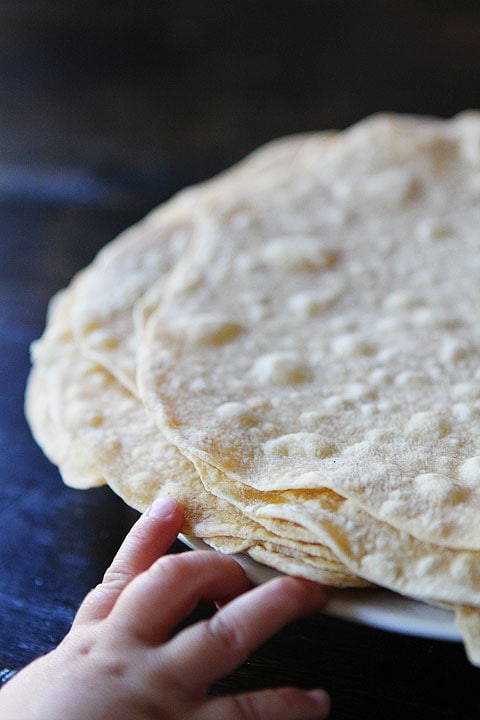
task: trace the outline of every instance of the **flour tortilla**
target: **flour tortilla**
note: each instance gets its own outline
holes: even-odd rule
[[[480,612],[478,607],[464,607],[456,608],[455,615],[455,621],[463,639],[466,653],[471,663],[480,667]]]
[[[478,249],[480,163],[474,154],[474,138],[480,138],[480,115],[470,114],[447,122],[383,116],[370,119],[340,136],[341,140],[325,147],[321,161],[305,176],[284,177],[264,192],[240,187],[233,203],[229,197],[198,224],[194,240],[171,274],[157,305],[146,317],[137,354],[137,382],[141,397],[169,439],[183,451],[220,469],[232,480],[259,490],[327,487],[359,503],[369,513],[420,540],[458,549],[480,550],[480,379],[477,360],[480,349],[478,312],[480,265]]]
[[[480,510],[480,375],[475,363],[479,348],[480,114],[468,113],[449,121],[382,115],[368,119],[343,133],[311,134],[275,142],[209,183],[186,190],[107,246],[52,304],[45,333],[33,349],[33,367],[27,390],[26,411],[35,436],[70,485],[86,488],[106,482],[132,506],[142,511],[157,495],[174,494],[186,507],[185,531],[200,536],[221,552],[242,553],[279,570],[339,586],[377,584],[432,604],[454,607],[471,661],[480,665],[478,646]]]
[[[74,293],[67,291],[60,294],[52,304],[48,330],[35,349],[35,375],[42,381],[30,386],[28,393],[28,411],[31,418],[40,418],[38,407],[43,408],[48,398],[51,416],[56,422],[42,427],[42,441],[47,454],[51,454],[53,439],[57,443],[51,459],[58,463],[66,484],[83,488],[92,486],[91,475],[85,473],[85,459],[96,469],[94,476],[109,484],[131,507],[144,511],[156,496],[173,494],[186,508],[184,531],[209,541],[210,536],[216,538],[215,545],[224,551],[254,555],[264,547],[275,558],[274,567],[285,572],[295,566],[301,576],[339,586],[357,586],[365,583],[351,575],[329,550],[319,544],[309,545],[279,537],[262,526],[248,519],[231,504],[206,491],[191,463],[163,437],[137,398],[104,368],[79,353],[69,326],[70,313],[74,302]],[[307,567],[302,569],[299,559],[305,555]],[[49,391],[42,395],[38,390],[47,386]],[[50,429],[49,438],[45,440],[45,428]]]
[[[32,365],[27,384],[25,400],[25,412],[34,437],[52,463],[58,466],[66,484],[77,489],[87,489],[105,484],[105,480],[88,453],[77,453],[72,448],[72,439],[62,418],[63,410],[63,398],[57,394],[62,386],[62,377],[65,364],[65,357],[59,349],[63,347],[69,335],[67,321],[72,303],[73,287],[56,294],[49,304],[47,326],[44,335],[32,347]]]
[[[180,192],[169,201],[153,211],[102,249],[80,281],[76,283],[76,295],[71,321],[75,340],[82,354],[103,365],[132,392],[136,393],[136,368],[135,361],[136,339],[134,327],[135,306],[153,286],[163,291],[166,276],[183,254],[195,231],[198,218],[208,213],[220,199],[234,195],[239,184],[247,181],[250,187],[267,188],[281,177],[289,174],[296,158],[301,157],[305,147],[312,143],[312,135],[304,134],[271,142],[226,172],[208,181]],[[314,136],[315,145],[325,145],[332,141],[334,134],[321,133]]]
[[[317,542],[329,548],[338,559],[355,575],[399,593],[438,604],[446,603],[480,605],[480,553],[471,551],[459,551],[420,541],[386,523],[380,522],[367,513],[353,500],[347,500],[328,490],[255,491],[243,492],[214,467],[197,462],[196,466],[206,487],[242,510],[245,516],[263,525],[276,535],[311,543]]]

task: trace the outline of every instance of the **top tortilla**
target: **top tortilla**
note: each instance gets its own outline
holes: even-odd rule
[[[327,488],[354,500],[375,517],[418,539],[454,548],[480,550],[480,375],[478,371],[480,278],[480,114],[469,113],[448,121],[388,116],[373,117],[319,146],[311,137],[285,173],[263,187],[240,185],[234,197],[227,195],[197,222],[195,236],[145,319],[137,355],[137,384],[141,397],[169,439],[183,451],[218,468],[230,478],[258,490]]]

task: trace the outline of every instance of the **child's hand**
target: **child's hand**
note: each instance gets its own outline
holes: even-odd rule
[[[304,691],[293,688],[260,691],[229,697],[206,699],[207,688],[217,679],[234,670],[259,645],[284,625],[321,608],[325,600],[325,592],[319,585],[291,577],[281,577],[251,590],[244,572],[233,559],[211,552],[189,552],[162,557],[179,532],[182,521],[182,508],[173,499],[157,500],[147,513],[142,516],[129,533],[101,584],[88,595],[79,610],[71,630],[57,649],[32,663],[6,684],[0,695],[0,715],[5,720],[202,720],[304,720],[327,717],[329,697],[322,690]],[[212,618],[174,634],[175,628],[195,607],[201,599],[216,601],[221,608]]]

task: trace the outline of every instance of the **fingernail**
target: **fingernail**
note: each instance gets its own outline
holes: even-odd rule
[[[174,498],[168,497],[155,499],[148,509],[146,514],[150,517],[156,519],[161,519],[166,520],[172,517],[175,513],[179,504]]]
[[[317,705],[319,710],[322,714],[322,717],[326,717],[330,711],[331,702],[329,694],[325,691],[321,689],[316,689],[308,692],[308,695],[314,700]]]

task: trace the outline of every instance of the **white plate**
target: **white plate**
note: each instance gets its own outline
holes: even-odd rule
[[[412,600],[386,590],[378,589],[354,589],[336,590],[332,589],[329,593],[330,598],[324,612],[330,616],[385,630],[408,635],[451,641],[461,641],[461,636],[454,622],[453,612]],[[233,555],[242,567],[253,584],[259,584],[279,575],[277,571],[242,555]],[[212,550],[205,542],[191,536],[180,535],[179,539],[190,548]]]

